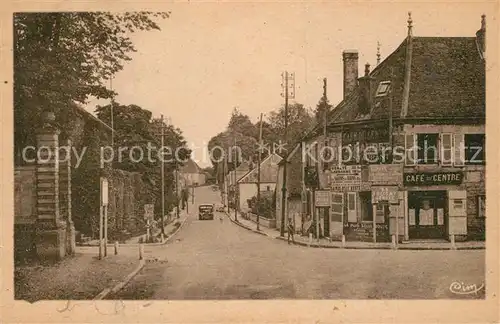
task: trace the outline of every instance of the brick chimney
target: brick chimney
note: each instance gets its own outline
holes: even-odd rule
[[[486,22],[484,13],[481,17],[481,27],[476,33],[476,43],[479,51],[482,58],[485,58],[486,46],[485,42],[486,36]]]
[[[370,77],[370,63],[365,64],[364,76],[359,78],[358,83],[359,81],[359,86],[361,93],[361,95],[358,101],[358,105],[361,113],[364,114],[370,114],[372,107],[372,83],[374,79],[373,77]]]
[[[344,84],[343,89],[344,95],[344,99],[353,91],[357,84],[358,74],[358,50],[344,50],[343,53],[343,67],[344,71],[343,72]]]

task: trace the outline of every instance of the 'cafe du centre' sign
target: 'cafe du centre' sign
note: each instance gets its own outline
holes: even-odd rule
[[[457,185],[461,184],[463,180],[463,176],[462,172],[439,172],[435,173],[421,172],[416,173],[404,173],[404,177],[403,181],[404,185],[410,186],[427,185],[427,186],[434,185]]]

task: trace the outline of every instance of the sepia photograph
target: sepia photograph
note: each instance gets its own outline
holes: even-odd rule
[[[487,281],[486,227],[499,225],[487,204],[486,175],[486,102],[498,104],[487,96],[488,73],[498,54],[486,31],[498,29],[496,5],[466,3],[426,5],[409,3],[251,3],[186,2],[162,4],[161,10],[117,8],[107,10],[15,10],[9,13],[13,44],[6,43],[13,61],[12,82],[3,84],[12,92],[12,142],[13,180],[6,183],[3,190],[13,192],[12,228],[3,231],[12,238],[12,268],[1,269],[12,274],[12,299],[34,305],[40,302],[170,301],[341,300],[443,301],[486,302],[497,289],[498,281]],[[489,138],[488,162],[497,157],[494,137]],[[495,192],[487,198],[496,205]],[[499,120],[491,115],[492,129]]]

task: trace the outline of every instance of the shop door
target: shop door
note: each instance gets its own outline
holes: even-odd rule
[[[446,237],[446,213],[446,191],[420,191],[418,192],[409,192],[408,197],[409,239],[442,239]]]
[[[329,208],[323,208],[324,212],[324,219],[323,217],[324,223],[324,236],[326,237],[330,237],[330,218],[329,216],[330,212]]]

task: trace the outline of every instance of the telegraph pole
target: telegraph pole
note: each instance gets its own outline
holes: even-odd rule
[[[111,146],[113,150],[114,148],[114,96],[112,96],[111,99],[111,105],[110,114],[111,114],[110,118],[112,131],[111,134]],[[110,79],[110,89],[113,90],[112,85],[113,76],[111,76]]]
[[[180,214],[179,207],[179,188],[178,169],[178,162],[176,158],[175,161],[175,171],[176,187],[175,185],[176,191],[176,216],[178,220],[180,217],[179,212]]]
[[[258,166],[257,187],[257,205],[259,208],[260,204],[260,199],[261,171],[261,161],[262,141],[262,119],[263,115],[261,112],[260,116],[259,133],[259,143],[258,162]],[[260,230],[260,225],[259,212],[257,212],[257,230]]]
[[[283,76],[284,78],[284,89],[283,94],[285,98],[285,103],[284,112],[285,116],[284,135],[284,141],[286,146],[287,137],[288,117],[288,101],[289,97],[293,99],[295,94],[293,90],[289,95],[289,88],[294,88],[294,74],[292,73],[289,75],[288,71],[285,71]],[[288,152],[286,152],[285,157],[285,161],[283,171],[282,201],[281,210],[282,208],[281,222],[280,235],[284,238],[285,226],[285,213],[286,215],[285,207],[287,200],[287,189],[286,185],[287,179],[287,164]],[[289,81],[291,81],[291,86],[289,85]]]
[[[235,221],[237,221],[237,201],[236,190],[237,186],[236,181],[237,181],[236,174],[236,164],[237,156],[236,156],[233,162],[233,172],[234,176],[233,177],[234,181],[233,186],[234,186],[233,196],[234,205],[235,213]],[[236,150],[236,136],[234,136],[234,147]]]
[[[161,116],[161,151],[162,153],[161,162],[161,208],[162,212],[161,217],[162,224],[161,228],[161,232],[163,235],[165,234],[164,229],[165,224],[164,220],[165,210],[165,192],[164,188],[165,188],[164,166],[164,154],[163,156],[164,148],[164,122],[163,113]]]

